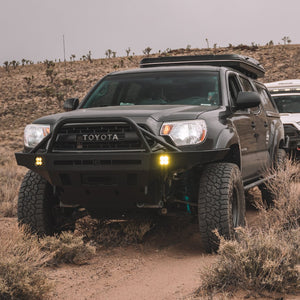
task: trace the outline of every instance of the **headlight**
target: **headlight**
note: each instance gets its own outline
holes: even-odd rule
[[[25,127],[24,134],[24,145],[27,147],[32,148],[36,146],[40,141],[50,133],[50,125],[30,124]]]
[[[165,136],[169,136],[172,140],[177,146],[191,145],[198,144],[204,141],[207,133],[207,128],[205,120],[192,120],[190,121],[183,121],[167,122],[163,124],[160,131],[160,135]]]

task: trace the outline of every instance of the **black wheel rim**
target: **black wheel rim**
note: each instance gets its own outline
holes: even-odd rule
[[[239,217],[238,208],[238,201],[237,190],[235,189],[233,189],[232,202],[232,216],[233,226],[234,228],[238,226],[239,225],[238,222]]]

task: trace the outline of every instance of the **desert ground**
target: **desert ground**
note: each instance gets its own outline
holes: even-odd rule
[[[202,249],[197,224],[186,223],[178,224],[177,220],[171,218],[163,221],[151,235],[146,237],[142,243],[118,246],[111,245],[98,247],[96,255],[83,265],[63,264],[44,268],[45,275],[54,286],[49,296],[50,299],[119,299],[125,300],[138,299],[150,300],[155,299],[195,299],[194,294],[201,282],[200,273],[216,261],[216,254],[208,254]],[[16,218],[0,218],[0,228],[12,236],[17,227]],[[248,208],[247,219],[251,226],[256,223],[257,211],[253,208]],[[232,295],[222,294],[219,299],[232,299]],[[242,293],[234,298],[244,297],[248,293]],[[284,299],[294,299],[292,295]]]
[[[217,260],[218,254],[206,254],[201,246],[196,223],[177,220],[173,218],[165,218],[138,243],[107,245],[95,243],[96,253],[93,257],[82,265],[66,264],[52,265],[42,269],[52,286],[51,291],[47,297],[51,299],[195,299],[194,293],[201,283],[201,272],[212,265]],[[16,206],[19,184],[26,170],[17,166],[14,161],[13,152],[22,150],[24,126],[37,118],[47,114],[61,112],[63,101],[74,96],[81,99],[96,82],[109,72],[137,67],[142,56],[130,56],[100,59],[90,59],[82,58],[64,62],[50,62],[46,61],[33,64],[24,61],[24,65],[0,67],[0,190],[0,232],[13,236],[17,230]],[[204,49],[182,49],[161,51],[162,54],[174,55],[215,54],[235,53],[250,56],[259,60],[266,70],[266,75],[261,82],[289,79],[300,78],[300,45],[275,45],[269,44],[265,46],[250,46],[240,45],[235,47]],[[257,211],[250,205],[247,210],[247,221],[250,226],[256,226]],[[234,295],[235,299],[253,296],[263,299],[262,295],[244,292]],[[208,299],[232,299],[232,293],[213,296]],[[299,299],[297,295],[279,295],[285,299]]]

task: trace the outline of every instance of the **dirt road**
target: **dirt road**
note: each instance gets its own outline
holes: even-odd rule
[[[120,299],[124,300],[131,299],[159,299],[191,299],[193,294],[200,284],[200,272],[214,262],[217,256],[205,253],[201,246],[197,224],[181,223],[176,219],[163,221],[159,228],[147,236],[144,243],[124,246],[99,248],[95,257],[85,265],[61,265],[57,267],[45,267],[46,275],[53,284],[53,290],[49,299]],[[6,230],[8,234],[12,234],[16,227],[16,218],[0,218],[0,230]],[[248,222],[255,222],[256,212],[252,210],[247,212]]]
[[[171,233],[166,240],[157,240],[149,242],[149,244],[100,250],[95,258],[86,265],[77,267],[71,266],[65,266],[48,271],[49,278],[55,282],[55,291],[53,295],[53,299],[184,299],[194,292],[199,285],[200,279],[199,271],[211,264],[215,259],[215,255],[209,255],[204,253],[199,242],[199,237],[197,232],[193,233],[191,226],[182,232],[182,236],[176,243],[174,233]]]

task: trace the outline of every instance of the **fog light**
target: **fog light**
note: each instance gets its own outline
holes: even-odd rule
[[[165,155],[161,155],[160,158],[160,164],[161,166],[165,166],[169,165],[169,156]]]
[[[43,165],[43,161],[42,157],[36,157],[35,160],[35,165],[38,166],[42,166]]]

